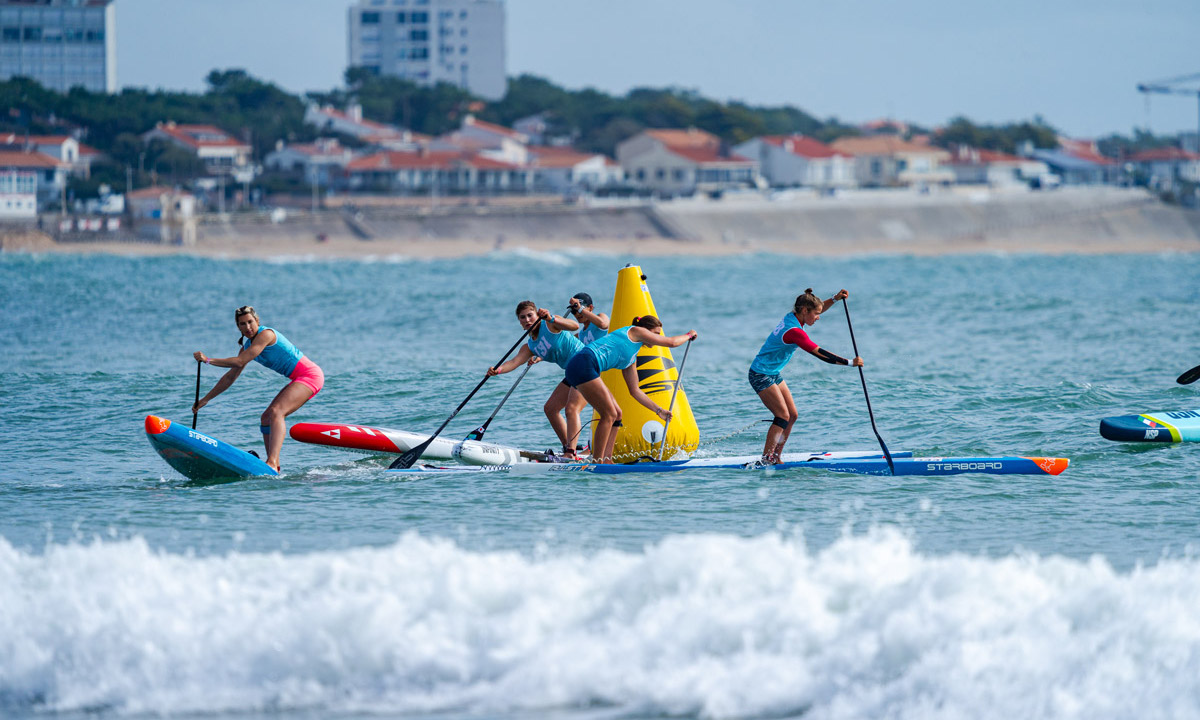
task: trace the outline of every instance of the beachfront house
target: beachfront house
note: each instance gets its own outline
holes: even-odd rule
[[[4,199],[4,203],[13,203],[10,209],[26,213],[31,176],[33,180],[33,192],[39,207],[47,203],[61,203],[70,166],[44,153],[11,146],[0,146],[0,172],[10,179],[8,187],[12,190]]]
[[[276,150],[268,154],[264,159],[264,166],[269,170],[303,180],[307,184],[329,187],[354,157],[352,151],[332,138],[321,138],[312,143],[300,144],[287,144],[282,140],[277,143]]]
[[[432,193],[465,195],[472,194],[496,194],[531,190],[531,173],[524,167],[474,154],[451,151],[433,151],[423,150],[416,152],[383,151],[356,158],[348,163],[344,172],[344,188],[355,191],[417,194]]]
[[[211,125],[193,124],[177,124],[173,122],[159,122],[154,129],[142,134],[141,138],[146,145],[156,140],[168,142],[196,156],[203,164],[206,171],[214,175],[228,175],[248,165],[252,149],[249,145],[238,141],[221,129]]]
[[[363,117],[361,105],[351,103],[344,112],[328,105],[323,106],[311,104],[307,107],[304,119],[307,124],[317,127],[320,132],[328,134],[339,134],[354,138],[366,145],[398,151],[414,151],[423,143],[429,140],[428,136],[383,123],[370,120]]]
[[[758,161],[726,152],[717,136],[695,128],[646,130],[618,144],[616,150],[617,160],[629,181],[664,197],[689,196],[698,192],[717,195],[726,190],[758,186],[759,178]]]
[[[1001,152],[960,145],[952,150],[950,159],[943,162],[943,167],[951,171],[957,184],[982,185],[1000,188],[1022,186],[1034,179],[1045,178],[1050,172],[1048,166],[1042,161],[1028,157],[1020,157]]]
[[[68,166],[70,174],[81,177],[89,177],[91,164],[102,155],[96,150],[82,143],[77,139],[68,135],[30,135],[11,133],[0,136],[0,145],[19,148],[24,150],[40,152]]]
[[[1167,147],[1138,152],[1127,158],[1127,162],[1133,164],[1138,173],[1150,187],[1158,189],[1168,189],[1182,181],[1194,183],[1200,182],[1200,154],[1175,147]]]
[[[734,147],[733,152],[745,158],[757,159],[760,173],[772,187],[810,187],[825,191],[856,186],[854,157],[813,138],[798,134],[790,135],[772,135],[755,138]]]
[[[855,157],[855,171],[858,184],[865,187],[888,187],[905,186],[922,188],[939,185],[947,185],[955,181],[954,173],[942,167],[942,163],[950,158],[950,153],[944,149],[929,145],[905,140],[894,135],[876,135],[865,137],[843,137],[832,143],[832,148]]]
[[[602,154],[582,153],[569,148],[538,146],[528,147],[530,159],[527,165],[532,174],[534,187],[539,190],[565,194],[590,191],[620,183],[624,176],[620,166]]]
[[[0,221],[31,220],[36,218],[38,206],[37,197],[38,175],[36,171],[25,169],[0,168]]]

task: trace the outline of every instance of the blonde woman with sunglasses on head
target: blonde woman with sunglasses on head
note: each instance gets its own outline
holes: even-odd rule
[[[238,340],[240,351],[236,356],[225,358],[210,358],[200,351],[193,353],[198,362],[229,369],[209,392],[194,404],[194,413],[231,386],[248,363],[255,361],[283,375],[291,381],[276,396],[261,416],[260,425],[267,453],[266,464],[279,472],[281,447],[286,433],[285,418],[303,405],[320,391],[324,383],[324,374],[320,367],[300,351],[281,333],[271,327],[261,326],[258,315],[252,306],[242,306],[235,311],[235,321],[241,335]]]

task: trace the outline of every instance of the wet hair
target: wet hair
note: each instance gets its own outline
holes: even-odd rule
[[[515,314],[519,317],[525,311],[531,309],[536,313],[538,308],[535,302],[531,300],[523,300],[516,307]],[[540,320],[537,320],[530,330],[530,335],[535,341],[537,338],[540,326]]]
[[[243,316],[248,315],[252,315],[256,321],[261,322],[253,306],[245,305],[235,309],[235,323]],[[238,347],[243,347],[243,342],[244,336],[240,335],[237,341]]]
[[[824,304],[813,292],[812,288],[808,288],[802,295],[797,296],[794,305],[794,311],[798,316],[803,310],[810,309],[814,309],[819,310],[823,308]]]
[[[662,323],[656,316],[650,315],[645,315],[633,318],[632,325],[653,331],[662,327]]]

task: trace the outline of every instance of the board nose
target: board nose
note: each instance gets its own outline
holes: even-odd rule
[[[155,435],[163,433],[169,428],[171,421],[167,419],[152,415],[148,415],[145,419],[145,430],[147,434]]]

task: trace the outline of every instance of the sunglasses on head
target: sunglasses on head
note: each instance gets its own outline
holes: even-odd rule
[[[255,314],[255,310],[252,306],[246,305],[239,308],[235,310],[235,317],[239,317],[248,314]]]

